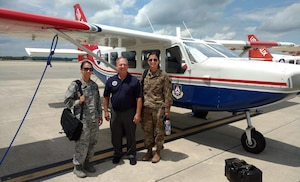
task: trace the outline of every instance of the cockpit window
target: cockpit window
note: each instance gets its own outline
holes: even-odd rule
[[[199,42],[184,42],[185,46],[192,62],[201,62],[205,60],[210,57],[219,57],[223,58],[230,57],[239,57],[232,52],[221,45],[217,44],[206,44]]]
[[[218,44],[207,44],[210,46],[226,56],[227,57],[231,57],[236,58],[239,56],[237,55],[232,51],[226,48],[222,45]]]
[[[194,53],[206,55],[204,56],[208,57],[224,57],[224,56],[220,54],[210,47],[202,43],[197,43],[185,42],[185,43],[188,47],[188,48],[192,54]]]

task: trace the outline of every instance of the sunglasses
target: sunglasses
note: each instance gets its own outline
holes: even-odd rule
[[[93,70],[93,68],[83,68],[83,70],[87,72],[88,71],[92,72]]]
[[[150,59],[147,61],[152,62],[157,62],[159,60],[157,59]]]

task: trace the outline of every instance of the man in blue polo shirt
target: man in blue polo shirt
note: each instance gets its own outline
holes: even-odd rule
[[[127,142],[127,155],[130,161],[131,166],[136,164],[136,139],[135,135],[136,131],[136,124],[140,122],[141,117],[142,101],[142,92],[139,80],[135,77],[128,73],[128,60],[122,56],[117,59],[117,68],[118,74],[111,77],[106,82],[103,96],[104,96],[103,102],[105,117],[106,121],[110,121],[111,134],[112,134],[111,138],[114,149],[113,163],[115,164],[119,163],[123,155],[122,148],[122,140],[123,136],[126,136]],[[108,111],[109,102],[111,99],[111,106],[112,104],[111,113],[111,117]]]

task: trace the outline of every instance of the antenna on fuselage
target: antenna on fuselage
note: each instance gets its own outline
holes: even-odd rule
[[[152,29],[153,33],[155,32],[155,31],[149,18],[145,13],[145,15]]]
[[[193,38],[185,23],[183,20],[183,24],[188,32],[191,38],[193,39]]]

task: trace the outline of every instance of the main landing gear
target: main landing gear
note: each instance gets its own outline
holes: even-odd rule
[[[259,132],[255,130],[255,129],[252,125],[249,111],[246,111],[245,114],[246,114],[247,124],[248,126],[243,134],[241,138],[241,142],[244,149],[247,151],[251,153],[257,154],[261,152],[265,149],[266,143],[264,136]]]
[[[261,152],[265,149],[266,143],[264,136],[259,132],[254,129],[256,128],[253,127],[251,122],[250,111],[245,111],[247,121],[247,125],[248,125],[245,131],[241,137],[241,143],[244,149],[249,152],[252,153],[257,154]],[[199,118],[206,119],[208,112],[202,111],[200,111],[196,109],[192,109],[193,115],[195,117]],[[232,112],[233,116],[237,115],[236,114],[236,112]]]

